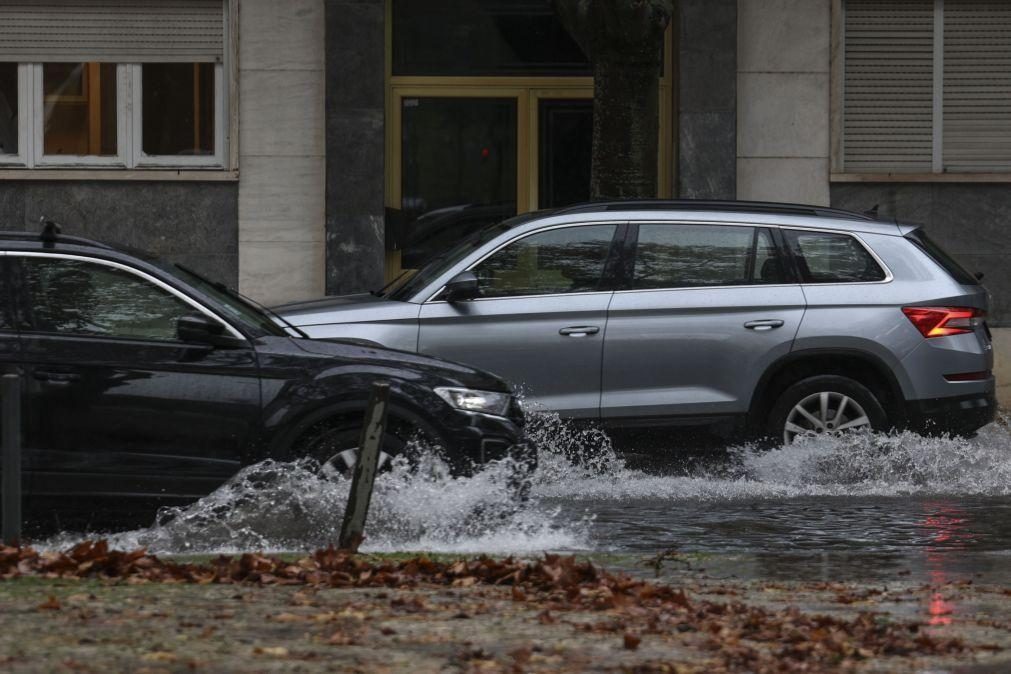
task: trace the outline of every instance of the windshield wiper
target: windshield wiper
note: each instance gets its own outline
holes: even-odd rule
[[[210,285],[216,289],[258,310],[264,314],[294,331],[299,336],[303,338],[310,339],[309,335],[296,326],[292,324],[284,318],[263,305],[231,288],[222,282],[212,280],[193,270],[177,262],[175,266],[193,276]]]

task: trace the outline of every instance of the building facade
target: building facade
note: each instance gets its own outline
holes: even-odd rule
[[[593,86],[589,61],[555,16],[550,0],[23,0],[0,0],[0,221],[3,228],[34,228],[43,215],[61,222],[71,232],[143,248],[186,262],[267,304],[373,288],[450,245],[480,225],[516,213],[586,199]],[[992,318],[1000,362],[1011,362],[1011,155],[1011,0],[680,0],[660,58],[659,196],[790,201],[866,210],[922,224],[968,267],[982,272],[994,296]]]

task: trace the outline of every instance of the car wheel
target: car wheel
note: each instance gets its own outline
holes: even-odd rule
[[[319,463],[321,474],[331,477],[350,477],[357,461],[361,429],[353,425],[325,423],[318,425],[309,431],[296,446],[293,453],[296,458],[310,457]],[[388,432],[384,436],[378,463],[378,472],[383,472],[390,469],[394,458],[404,452],[407,443],[394,433]]]
[[[857,381],[845,377],[833,375],[822,375],[808,378],[794,384],[785,390],[777,400],[770,414],[767,432],[772,438],[781,438],[784,444],[789,444],[799,437],[812,437],[822,435],[837,435],[848,432],[867,430],[884,430],[887,426],[887,416],[880,402],[871,391]]]

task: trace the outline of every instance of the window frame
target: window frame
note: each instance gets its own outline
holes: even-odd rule
[[[149,155],[143,152],[143,64],[130,64],[131,70],[131,126],[134,132],[131,138],[131,167],[142,168],[224,168],[226,151],[225,146],[225,120],[226,114],[224,81],[225,77],[224,63],[214,63],[214,151],[212,155]]]
[[[31,118],[33,106],[33,102],[31,98],[33,89],[32,77],[32,64],[17,63],[18,79],[17,95],[18,131],[18,152],[14,154],[0,154],[0,168],[15,167],[25,167],[29,162],[29,154],[28,150],[31,146],[31,130],[34,124]]]
[[[625,277],[621,292],[652,292],[702,290],[737,288],[767,288],[797,285],[799,281],[794,269],[794,263],[777,225],[763,223],[696,221],[668,221],[652,220],[631,223],[624,261]],[[790,280],[780,283],[768,283],[730,284],[695,286],[676,286],[653,288],[634,288],[635,268],[637,260],[640,229],[643,226],[742,227],[750,228],[752,232],[749,254],[751,260],[746,262],[746,267],[752,267],[756,261],[758,240],[761,229],[767,231],[782,267],[783,274]]]
[[[565,297],[616,292],[622,282],[622,275],[620,269],[624,255],[624,246],[628,230],[627,221],[609,220],[572,223],[564,223],[535,229],[518,234],[494,247],[471,262],[466,263],[445,274],[446,281],[428,286],[438,288],[421,304],[447,303],[441,296],[449,279],[464,271],[472,271],[486,260],[505,248],[528,237],[557,229],[593,226],[616,226],[611,242],[611,246],[604,263],[602,279],[606,288],[597,290],[577,292],[511,296],[505,297],[477,297],[469,301],[474,302],[518,299],[523,298],[527,299],[553,297]],[[424,290],[419,295],[428,294]]]
[[[1011,170],[999,171],[946,171],[943,163],[944,53],[943,41],[944,25],[944,0],[933,0],[934,23],[933,68],[933,81],[932,108],[934,116],[932,139],[932,172],[874,172],[846,171],[844,151],[845,114],[846,0],[831,0],[830,101],[830,183],[868,182],[881,183],[906,183],[927,182],[950,183],[1011,183]]]
[[[602,265],[599,283],[602,287],[592,290],[584,290],[572,292],[551,292],[530,294],[504,295],[485,297],[476,297],[475,300],[497,300],[521,298],[556,297],[563,297],[614,292],[620,280],[615,273],[615,262],[622,254],[621,250],[624,239],[623,223],[616,221],[611,222],[583,223],[571,223],[567,226],[552,227],[536,230],[516,237],[468,267],[467,271],[473,272],[484,263],[510,247],[532,237],[563,229],[580,229],[594,227],[610,227],[614,228]]]
[[[248,344],[248,339],[228,321],[206,306],[171,285],[144,271],[116,261],[84,255],[26,251],[6,251],[6,260],[23,258],[62,259],[95,264],[118,270],[132,275],[166,292],[205,316],[222,324],[231,336]],[[57,333],[35,330],[33,325],[32,329],[19,328],[19,333],[33,335],[55,335],[75,339],[111,340],[127,342],[141,342],[176,346],[187,344],[177,340],[168,341],[137,337],[125,337],[94,335],[71,333]],[[23,317],[16,307],[16,324],[21,326]],[[17,284],[19,296],[26,292],[22,284]],[[20,296],[18,306],[25,301],[26,297]]]
[[[777,227],[783,234],[777,244],[782,246],[782,250],[789,260],[789,264],[796,279],[795,284],[806,286],[877,285],[890,283],[894,280],[894,276],[888,266],[874,250],[856,232],[823,228],[784,226]],[[884,273],[884,278],[876,281],[863,281],[813,282],[805,279],[804,274],[792,245],[785,235],[786,231],[792,231],[827,234],[851,237],[872,258]]]
[[[163,177],[175,179],[236,179],[238,164],[237,134],[238,130],[238,53],[237,32],[238,0],[221,0],[224,16],[223,57],[215,63],[214,106],[215,120],[214,154],[177,156],[147,155],[142,152],[143,110],[142,63],[116,62],[117,70],[117,154],[113,156],[81,155],[44,155],[44,97],[41,62],[18,62],[18,154],[0,154],[0,172],[6,174],[2,178],[47,179],[60,178],[124,180],[128,179],[151,180]],[[74,175],[68,173],[79,169],[81,173]],[[81,62],[94,62],[82,58]]]

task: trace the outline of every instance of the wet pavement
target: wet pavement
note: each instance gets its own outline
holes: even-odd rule
[[[783,579],[868,581],[903,574],[919,582],[946,582],[976,578],[1001,585],[1011,582],[1011,436],[1005,424],[992,424],[973,439],[922,438],[911,434],[824,438],[775,449],[738,447],[684,460],[690,451],[673,440],[654,454],[664,458],[647,470],[630,468],[602,433],[575,429],[548,416],[536,418],[530,433],[542,456],[529,503],[515,504],[507,488],[505,467],[493,466],[471,477],[454,479],[440,473],[437,458],[423,461],[419,473],[402,466],[379,478],[366,532],[365,549],[379,552],[416,551],[534,555],[548,550],[600,556],[633,570],[641,559],[672,550],[714,574]],[[299,551],[327,545],[336,538],[349,485],[319,477],[308,465],[267,463],[249,469],[222,489],[194,506],[166,514],[151,528],[113,535],[113,542],[122,547],[143,545],[157,553],[194,553],[250,550]],[[48,541],[55,548],[86,535],[75,531]]]

